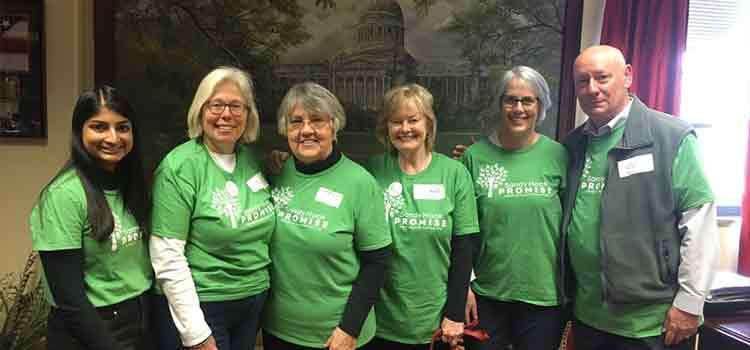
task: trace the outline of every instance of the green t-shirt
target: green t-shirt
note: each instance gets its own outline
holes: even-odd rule
[[[541,134],[536,143],[518,150],[506,150],[493,144],[486,138],[471,146],[461,158],[472,176],[479,209],[480,232],[482,239],[481,249],[474,261],[476,278],[471,288],[479,295],[501,301],[519,301],[537,305],[550,306],[559,304],[556,284],[559,244],[559,229],[562,217],[561,194],[564,190],[567,162],[567,154],[563,146]]]
[[[236,148],[236,166],[232,173],[227,172],[216,164],[203,144],[194,139],[176,147],[162,161],[155,173],[153,197],[152,233],[161,237],[174,238],[186,241],[185,253],[200,301],[220,301],[235,300],[260,293],[269,287],[269,244],[275,224],[275,215],[271,201],[268,184],[261,173],[258,159],[246,145],[238,144]]]
[[[96,307],[112,305],[136,296],[151,288],[153,279],[148,252],[147,244],[135,219],[126,209],[118,191],[105,191],[105,197],[113,215],[114,229],[109,238],[103,241],[96,241],[90,236],[91,230],[88,220],[86,196],[80,179],[75,170],[69,170],[56,179],[47,189],[40,201],[34,208],[29,221],[32,235],[32,248],[37,251],[50,251],[76,249],[82,249],[84,258],[83,267],[85,292],[90,302]],[[48,284],[43,280],[47,300],[55,306]]]
[[[379,301],[375,305],[377,320],[377,336],[384,339],[410,344],[420,344],[429,343],[433,333],[440,325],[447,296],[447,285],[451,251],[451,240],[454,235],[472,234],[479,231],[476,204],[470,175],[462,164],[439,153],[432,153],[432,159],[427,168],[414,176],[401,172],[397,153],[387,153],[368,159],[367,167],[384,191],[386,219],[390,227],[393,243],[393,255]]]
[[[360,267],[357,251],[370,251],[388,246],[391,242],[390,232],[385,224],[382,192],[374,179],[363,168],[347,158],[343,156],[336,164],[319,173],[307,175],[297,171],[291,158],[285,164],[281,175],[275,179],[272,193],[277,212],[277,224],[271,244],[272,266],[272,285],[265,309],[263,329],[287,342],[308,347],[321,348],[340,322],[354,282],[358,275]],[[367,343],[375,333],[374,313],[370,311],[358,338],[358,346]]]
[[[569,229],[568,241],[571,263],[576,279],[575,305],[574,309],[575,317],[588,325],[604,331],[626,337],[641,338],[661,335],[666,313],[672,304],[617,305],[605,303],[602,299],[600,257],[600,238],[599,231],[601,198],[608,170],[607,154],[621,139],[625,128],[623,123],[619,123],[610,134],[599,137],[591,137],[585,157],[585,163]],[[673,165],[672,184],[678,210],[682,212],[712,201],[713,197],[697,154],[697,144],[695,136],[690,134],[682,142]]]

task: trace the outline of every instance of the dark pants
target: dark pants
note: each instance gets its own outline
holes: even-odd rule
[[[201,302],[200,305],[207,323],[217,344],[218,350],[246,350],[254,348],[256,337],[258,330],[260,314],[267,296],[267,290],[259,294],[238,300],[211,302]],[[156,328],[156,335],[159,350],[175,350],[182,349],[182,344],[170,313],[167,298],[163,296],[156,296],[153,301],[154,324]]]
[[[117,341],[124,349],[133,350],[152,349],[151,338],[149,332],[149,297],[145,292],[144,294],[113,305],[96,308],[99,316]],[[53,306],[48,316],[47,329],[47,350],[84,350],[88,349],[74,337],[66,322],[64,313]]]
[[[263,350],[317,350],[323,348],[317,348],[307,347],[291,343],[283,340],[263,330]]]
[[[555,350],[559,347],[564,327],[563,313],[560,307],[551,307],[539,306],[521,302],[503,302],[483,297],[475,293],[477,302],[477,309],[479,321],[479,328],[484,329],[490,335],[490,339],[484,342],[477,342],[470,338],[465,338],[468,350],[500,350],[508,348],[510,344],[514,350]]]
[[[682,350],[690,350],[694,348],[695,336],[688,339],[677,345],[667,346],[664,343],[664,335],[644,338],[632,338],[624,337],[601,331],[591,327],[577,320],[573,321],[573,343],[576,350],[665,350],[669,349]]]
[[[360,349],[365,350],[429,350],[431,344],[408,344],[396,342],[377,337],[375,337],[367,344]],[[435,344],[434,349],[439,350],[446,350],[450,348],[444,343],[438,340]]]

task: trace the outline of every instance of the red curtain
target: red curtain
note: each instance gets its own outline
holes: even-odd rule
[[[745,182],[745,188],[744,190],[741,210],[742,214],[742,218],[738,262],[738,272],[746,276],[750,276],[750,124],[748,124],[748,143],[746,157]]]
[[[631,90],[649,107],[674,115],[679,115],[681,76],[681,63],[686,47],[688,8],[688,0],[607,0],[603,20],[601,43],[619,48],[624,54],[627,62],[632,65],[634,74]]]

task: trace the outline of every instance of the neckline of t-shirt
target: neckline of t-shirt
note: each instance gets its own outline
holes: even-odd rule
[[[418,178],[428,173],[432,169],[437,157],[435,152],[430,151],[431,157],[429,164],[423,169],[415,174],[409,174],[405,172],[401,169],[398,152],[393,153],[393,159],[396,168],[402,176],[408,178],[412,179],[414,178]]]
[[[317,177],[325,175],[339,167],[343,162],[346,157],[342,152],[340,158],[334,164],[329,167],[328,168],[316,173],[308,174],[301,172],[292,164],[291,168],[297,176],[304,177]]]
[[[490,140],[489,136],[485,139],[488,144],[495,149],[503,153],[512,154],[522,154],[527,153],[538,147],[541,143],[546,142],[547,138],[545,135],[540,133],[539,136],[535,142],[531,144],[518,149],[507,149],[500,146],[494,143]]]
[[[201,144],[209,156],[214,166],[222,172],[229,175],[233,175],[238,168],[237,155],[239,151],[236,147],[234,153],[230,154],[221,154],[213,152],[204,144]],[[223,167],[220,163],[226,161],[228,162],[231,157],[234,161],[234,166],[232,170],[233,171],[229,171]]]

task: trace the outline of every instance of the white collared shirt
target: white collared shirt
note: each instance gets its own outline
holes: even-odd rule
[[[593,122],[592,118],[587,115],[586,116],[587,119],[584,126],[583,133],[593,136],[598,137],[605,135],[609,133],[622,121],[624,122],[627,117],[632,106],[633,99],[629,97],[629,101],[626,105],[624,109],[608,122],[608,123],[597,128],[596,124]]]

